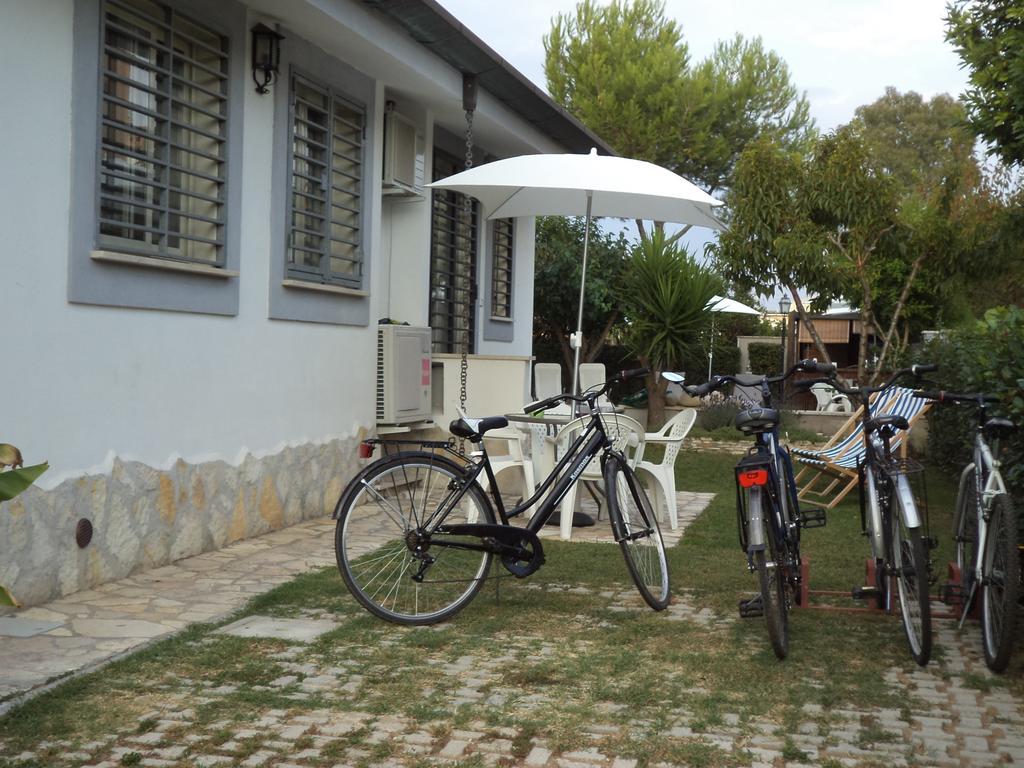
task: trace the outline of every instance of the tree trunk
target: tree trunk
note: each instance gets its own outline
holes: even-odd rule
[[[871,320],[873,316],[871,287],[866,275],[862,270],[861,274],[862,292],[863,296],[860,312],[861,329],[858,350],[858,385],[863,386],[866,381],[866,369],[868,346],[868,331],[872,324]]]
[[[585,354],[581,355],[581,359],[586,362],[594,362],[602,350],[612,329],[619,318],[618,312],[613,312],[610,316],[605,326],[593,344],[585,344],[584,349]]]
[[[656,431],[664,425],[666,405],[665,397],[667,392],[668,382],[660,376],[660,371],[654,370],[646,376],[646,382],[648,397],[647,430]]]
[[[876,382],[882,370],[891,346],[891,342],[896,335],[897,324],[910,292],[914,280],[926,255],[922,253],[914,262],[910,273],[903,287],[887,332],[883,340],[883,345],[876,370],[872,378],[872,385]]]
[[[792,297],[799,316],[807,329],[813,340],[817,349],[821,356],[820,361],[826,363],[832,363],[824,343],[810,318],[804,305],[797,292],[795,285],[789,281],[784,284]],[[799,349],[799,345],[797,345],[797,353]]]

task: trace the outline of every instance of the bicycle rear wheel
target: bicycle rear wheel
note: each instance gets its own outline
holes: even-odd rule
[[[338,568],[349,591],[364,608],[382,619],[405,625],[431,624],[449,618],[463,608],[480,590],[491,566],[492,553],[458,548],[459,544],[481,545],[476,537],[425,535],[422,528],[436,510],[451,502],[465,482],[463,469],[446,458],[427,453],[406,453],[376,461],[356,476],[343,493],[336,508],[335,552]],[[495,523],[491,504],[475,481],[463,494],[444,519],[444,524]]]
[[[890,528],[894,567],[902,622],[912,657],[921,666],[926,666],[930,658],[932,642],[927,553],[928,549],[920,527],[907,528],[904,522],[904,515],[898,504],[890,512]]]
[[[1020,572],[1018,545],[1017,514],[1008,494],[1000,494],[993,499],[984,558],[984,579],[981,586],[983,647],[987,666],[995,672],[1003,672],[1008,665],[1013,647],[1019,590]]]
[[[648,497],[632,469],[617,457],[611,454],[606,463],[604,473],[610,520],[614,534],[621,548],[628,570],[641,595],[650,607],[659,611],[667,608],[670,598],[669,574],[665,549],[655,513]]]
[[[775,526],[766,519],[775,513],[766,502],[767,494],[758,489],[751,489],[747,491],[746,507],[749,519],[762,521],[765,549],[757,550],[753,553],[753,561],[758,577],[762,607],[770,641],[775,655],[781,660],[788,655],[789,634],[786,571],[786,554],[784,546],[777,539]],[[761,510],[751,509],[754,504],[761,505]]]

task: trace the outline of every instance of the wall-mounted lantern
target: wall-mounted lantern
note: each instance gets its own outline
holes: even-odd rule
[[[285,36],[261,23],[252,28],[252,71],[257,93],[264,94],[269,92],[268,86],[279,72],[280,54],[280,42]]]

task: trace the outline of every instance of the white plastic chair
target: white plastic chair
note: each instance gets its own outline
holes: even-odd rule
[[[614,448],[624,453],[631,467],[635,467],[642,460],[645,438],[644,429],[640,423],[628,416],[614,413],[602,413],[601,418],[606,432],[611,439]],[[560,533],[562,540],[571,539],[572,520],[579,484],[584,481],[603,482],[599,455],[588,464],[561,502]],[[575,419],[564,426],[555,437],[547,439],[548,457],[547,462],[550,467],[554,467],[558,457],[562,456],[581,431],[585,430],[590,421],[590,416]]]
[[[816,399],[816,411],[835,412],[839,411],[846,412],[852,412],[852,405],[846,396],[837,392],[837,390],[828,384],[824,383],[818,383],[811,386],[810,390]]]
[[[664,456],[659,463],[644,461],[639,462],[636,467],[637,474],[646,473],[654,480],[653,489],[655,493],[655,506],[657,510],[666,510],[672,531],[678,529],[678,515],[676,498],[674,464],[681,448],[682,443],[696,420],[697,410],[692,407],[681,411],[668,421],[659,432],[645,434],[645,443],[664,445]]]
[[[557,363],[535,363],[534,368],[534,387],[537,400],[546,399],[563,393],[561,379],[561,366]]]
[[[580,391],[584,392],[594,387],[602,385],[606,382],[607,378],[605,365],[602,363],[581,363],[579,366],[579,383]],[[610,406],[612,404],[605,393],[598,400],[598,407]]]
[[[484,440],[501,440],[506,443],[508,454],[494,456],[487,454],[497,482],[499,473],[507,469],[520,468],[522,477],[522,499],[528,499],[533,495],[536,488],[533,462],[524,452],[523,446],[528,437],[523,431],[516,427],[510,426],[502,429],[488,431]],[[479,476],[478,481],[486,492],[489,482],[485,472]]]
[[[563,393],[560,363],[535,363],[534,368],[534,384],[536,399],[540,400],[549,398]],[[549,409],[547,413],[564,415],[572,412],[569,404],[561,403],[553,408]]]

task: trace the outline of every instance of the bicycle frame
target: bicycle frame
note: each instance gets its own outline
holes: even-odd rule
[[[485,448],[481,443],[481,460],[468,463],[464,483],[452,492],[421,525],[426,534],[443,534],[441,527],[448,515],[482,473],[486,474],[490,488],[490,493],[502,525],[509,525],[510,518],[520,515],[535,504],[551,489],[551,493],[540,504],[536,512],[524,528],[535,535],[540,531],[588,464],[600,453],[612,445],[596,412],[587,427],[574,441],[566,453],[540,485],[532,496],[506,512]],[[489,546],[464,543],[450,545],[442,541],[435,542],[442,546],[455,546],[464,549],[491,550]]]
[[[979,583],[987,566],[991,566],[982,560],[987,549],[988,525],[991,514],[991,507],[995,497],[1006,492],[1006,487],[999,470],[1000,462],[995,457],[979,429],[975,437],[974,454],[974,462],[966,467],[961,474],[960,493],[958,497],[958,509],[962,507],[963,500],[962,495],[965,491],[974,493],[976,501],[977,527],[977,536],[975,550],[975,562],[971,565],[975,578]],[[965,482],[968,472],[981,467],[981,472],[975,472],[974,488],[967,491]]]

